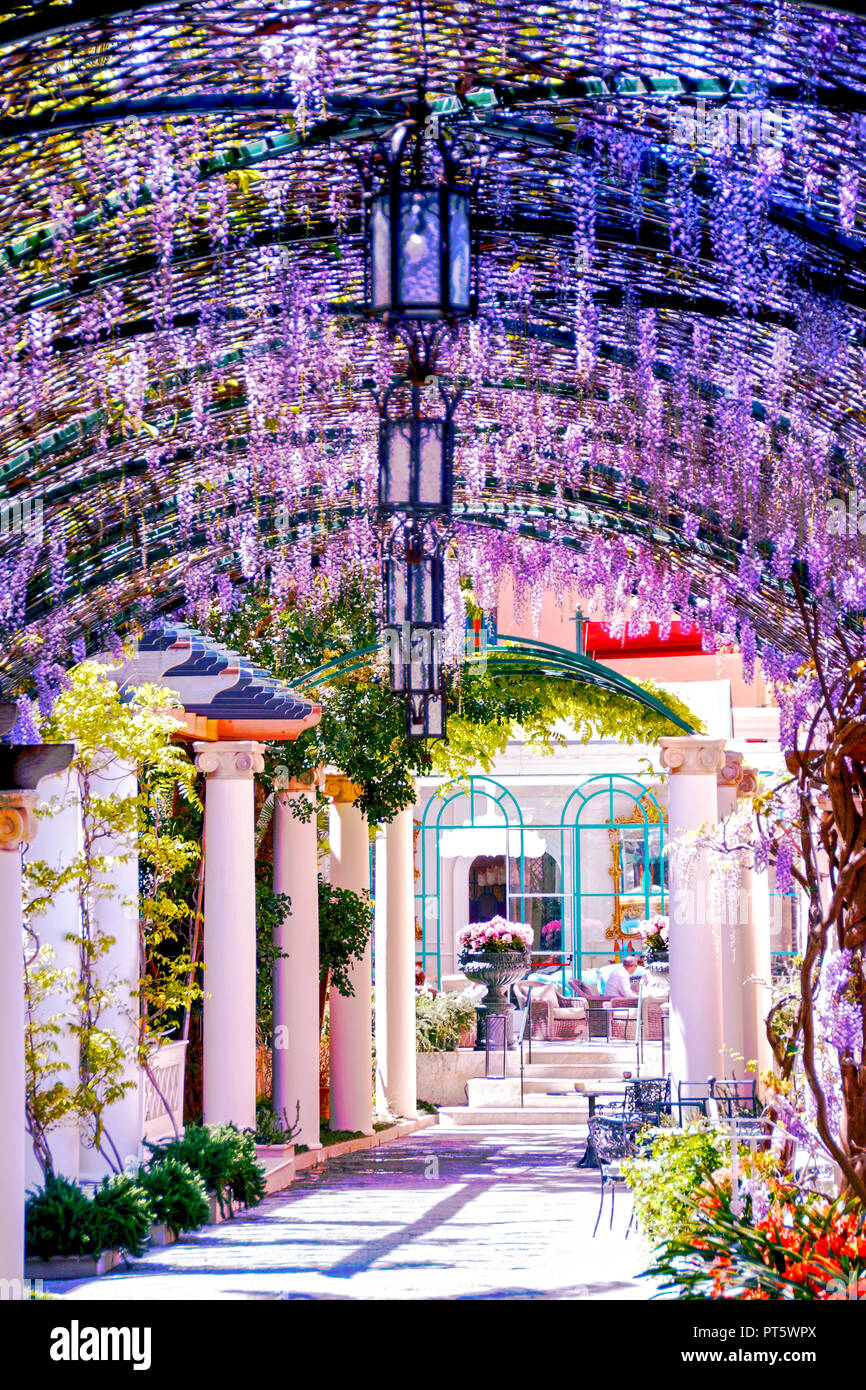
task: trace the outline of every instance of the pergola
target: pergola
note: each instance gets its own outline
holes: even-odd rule
[[[438,136],[448,141],[473,192],[479,312],[437,346],[435,378],[456,394],[453,505],[445,564],[446,621],[462,622],[460,579],[469,577],[482,608],[493,608],[503,569],[525,595],[545,586],[601,595],[608,609],[634,598],[638,623],[695,621],[709,649],[738,642],[748,668],[759,651],[772,678],[797,671],[808,645],[859,633],[866,596],[859,517],[866,330],[866,245],[861,177],[866,171],[866,20],[839,7],[788,3],[525,3],[478,0],[142,3],[17,4],[0,25],[0,239],[5,288],[0,315],[0,672],[11,693],[50,699],[70,661],[175,613],[228,604],[234,584],[268,583],[276,602],[308,594],[314,569],[332,588],[379,567],[381,534],[376,512],[378,398],[405,373],[404,343],[365,311],[364,202],[395,131],[409,127],[434,178]],[[388,827],[381,920],[381,1087],[394,1108],[414,1106],[411,999],[412,819],[405,811]],[[708,938],[684,926],[675,951],[673,1058],[680,1075],[711,1074],[721,1055],[724,1001]],[[718,739],[664,739],[673,834],[710,822],[734,802],[744,769]],[[369,958],[358,966],[356,1006],[335,1029],[346,1127],[369,1127]],[[275,833],[276,884],[312,912],[315,890],[315,827],[285,811]],[[332,779],[334,882],[363,888],[368,838],[351,785]],[[241,775],[226,753],[198,753],[214,780]],[[309,783],[280,788],[281,802],[310,796]],[[552,668],[553,656],[522,652],[510,659]],[[0,844],[20,850],[23,821]]]
[[[412,4],[21,5],[1,26],[0,210],[6,287],[2,327],[3,664],[13,679],[32,676],[38,631],[41,684],[76,639],[103,646],[107,635],[270,570],[277,593],[313,563],[333,573],[374,565],[375,388],[399,370],[392,341],[363,313],[362,166],[372,171],[378,143],[407,118],[447,130],[476,185],[480,319],[439,355],[439,380],[463,385],[455,463],[455,555],[481,588],[492,567],[510,564],[530,584],[540,569],[639,590],[652,613],[692,607],[705,631],[792,648],[790,557],[809,554],[830,501],[856,487],[863,381],[866,249],[857,226],[866,114],[866,30],[857,15],[793,4],[595,5]],[[801,577],[816,586],[844,553],[844,534],[818,570]]]

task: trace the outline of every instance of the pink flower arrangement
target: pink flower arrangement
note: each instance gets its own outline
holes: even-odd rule
[[[561,919],[555,919],[542,926],[540,936],[542,945],[547,947],[552,950],[555,942],[559,939],[562,927]]]
[[[533,932],[531,927],[506,921],[502,916],[496,916],[487,922],[465,927],[457,932],[457,940],[461,956],[470,952],[489,952],[528,951],[531,947],[533,939]]]
[[[639,923],[636,930],[644,942],[645,946],[653,950],[668,950],[669,922],[668,916],[659,914]]]

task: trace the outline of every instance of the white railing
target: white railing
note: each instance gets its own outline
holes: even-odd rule
[[[157,1085],[145,1072],[142,1076],[142,1138],[148,1142],[156,1142],[162,1139],[174,1137],[175,1129],[182,1130],[185,1062],[187,1046],[187,1041],[175,1041],[164,1044],[154,1055],[149,1065]]]

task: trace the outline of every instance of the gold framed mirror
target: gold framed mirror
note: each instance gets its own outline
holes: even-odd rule
[[[613,942],[615,956],[619,960],[623,943],[633,938],[627,924],[645,919],[649,915],[662,912],[664,907],[663,871],[661,857],[665,820],[652,796],[647,792],[628,815],[617,818],[608,833],[611,850],[611,866],[609,871],[613,884],[613,906],[611,924],[605,933]]]

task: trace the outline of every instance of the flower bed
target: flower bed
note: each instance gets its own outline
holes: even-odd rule
[[[819,1193],[802,1192],[784,1178],[751,1183],[739,1213],[734,1204],[729,1177],[712,1179],[709,1190],[699,1199],[696,1230],[666,1241],[657,1251],[655,1264],[648,1274],[666,1281],[662,1287],[685,1299],[800,1300],[840,1300],[866,1297],[866,1213],[857,1201],[843,1197],[834,1201]]]

